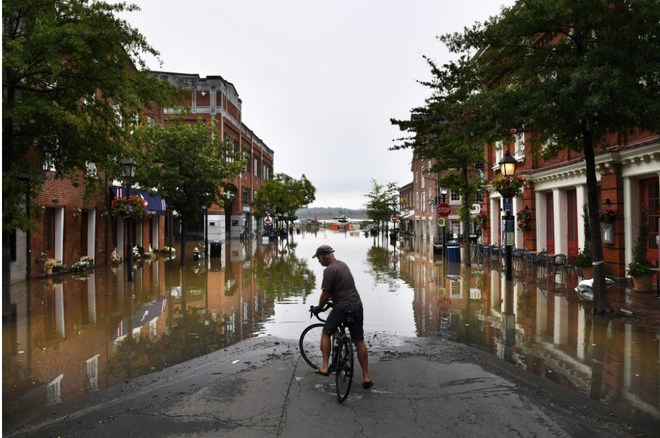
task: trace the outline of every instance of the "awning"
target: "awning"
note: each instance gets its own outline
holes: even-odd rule
[[[142,198],[147,201],[147,213],[155,215],[166,215],[167,207],[166,201],[159,196],[150,194],[148,191],[139,190],[135,189],[130,189],[131,195],[138,194]],[[124,197],[126,190],[122,187],[111,187],[112,197]]]
[[[413,211],[409,213],[401,216],[401,220],[411,220],[415,216],[415,212]]]

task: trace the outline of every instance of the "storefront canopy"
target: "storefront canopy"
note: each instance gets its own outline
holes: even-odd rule
[[[136,194],[147,201],[147,213],[157,215],[166,215],[167,208],[166,201],[159,196],[150,194],[148,191],[139,190],[135,189],[130,189],[131,195],[135,195]],[[126,192],[125,188],[121,187],[111,187],[112,197],[124,197]]]

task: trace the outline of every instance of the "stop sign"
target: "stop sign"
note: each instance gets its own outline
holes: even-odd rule
[[[449,216],[451,212],[451,208],[449,204],[443,203],[438,205],[437,210],[437,214],[442,217],[447,217]]]
[[[264,220],[264,224],[267,226],[270,226],[272,223],[271,219],[268,217]]]
[[[399,220],[398,219],[397,215],[392,215],[391,220],[394,224],[395,223]]]

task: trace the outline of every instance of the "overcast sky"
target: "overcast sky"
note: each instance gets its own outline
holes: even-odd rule
[[[372,179],[383,185],[393,182],[400,186],[412,181],[411,165],[412,151],[388,151],[402,133],[390,123],[390,118],[408,119],[412,108],[423,104],[431,92],[416,81],[430,79],[430,69],[421,56],[425,55],[442,64],[451,57],[436,35],[459,31],[500,12],[501,4],[512,5],[513,0],[132,0],[143,10],[121,16],[145,36],[150,44],[161,53],[162,68],[153,60],[147,59],[152,70],[198,74],[202,77],[220,75],[235,86],[242,101],[243,122],[275,152],[275,173],[285,173],[299,180],[303,173],[317,189],[314,207],[364,208],[366,194],[372,190]]]

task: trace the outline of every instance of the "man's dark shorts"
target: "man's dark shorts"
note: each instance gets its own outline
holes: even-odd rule
[[[341,323],[344,317],[344,311],[347,310],[352,311],[353,315],[353,323],[347,326],[350,332],[351,338],[354,341],[364,341],[363,318],[363,308],[362,304],[357,304],[355,305],[347,306],[339,308],[333,308],[326,320],[324,327],[324,331],[329,334],[331,334],[335,332]]]

